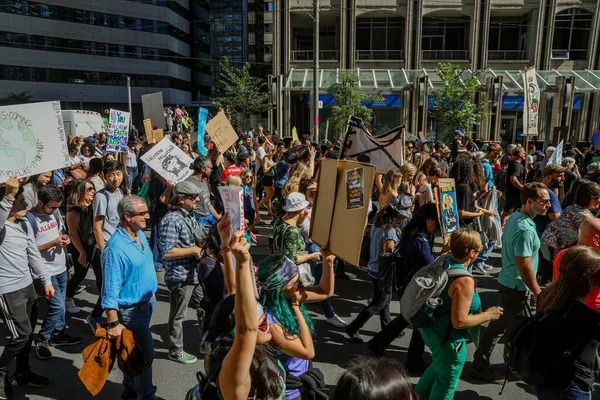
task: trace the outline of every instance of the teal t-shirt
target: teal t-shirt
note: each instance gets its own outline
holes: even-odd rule
[[[534,221],[526,214],[518,210],[508,218],[505,224],[502,240],[502,268],[498,277],[498,282],[504,286],[512,289],[517,288],[522,291],[526,291],[528,289],[523,281],[518,268],[515,257],[532,257],[532,267],[535,274],[537,274],[538,266],[538,257],[540,246],[540,242]]]
[[[429,328],[423,328],[433,330],[437,337],[444,339],[446,343],[459,341],[469,338],[470,334],[468,329],[457,329],[452,326],[451,317],[451,308],[452,300],[448,293],[450,287],[456,278],[450,278],[440,297],[443,303],[435,309],[434,316],[437,318],[435,323]],[[469,316],[479,311],[481,306],[481,301],[477,290],[475,290],[472,299],[469,311]],[[457,269],[459,268],[466,269],[463,264],[457,262],[453,259],[450,256],[446,262],[447,269]]]

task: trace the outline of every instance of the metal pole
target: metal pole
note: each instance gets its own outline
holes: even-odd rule
[[[320,28],[319,15],[319,0],[314,0],[314,46],[313,54],[314,52],[313,79],[313,97],[314,119],[313,124],[314,140],[318,143],[319,129],[319,32]]]
[[[82,101],[82,92],[80,92],[80,110],[83,110]]]
[[[128,110],[130,114],[129,125],[129,129],[131,129],[132,119],[133,119],[132,112],[132,108],[131,91],[130,78],[131,77],[127,76],[127,80],[128,98]]]

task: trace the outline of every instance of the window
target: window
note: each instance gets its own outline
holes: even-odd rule
[[[264,5],[264,11],[267,12],[273,12],[273,3],[271,2],[265,2]]]
[[[404,46],[404,22],[403,18],[395,17],[383,18],[358,18],[356,31],[357,42],[356,46],[358,59],[403,59],[402,51]]]
[[[264,24],[264,32],[267,33],[272,33],[273,29],[273,24],[271,23],[267,24]]]
[[[553,58],[565,58],[573,60],[586,60],[587,58],[592,19],[592,13],[582,9],[576,8],[571,8],[556,14],[552,51]]]
[[[272,54],[273,50],[272,45],[265,45],[264,48],[264,53],[267,54]]]
[[[488,40],[488,60],[521,60],[526,59],[526,53],[525,48],[528,20],[528,15],[521,18],[491,17]]]
[[[467,47],[469,23],[467,21],[463,22],[457,22],[456,20],[461,18],[453,18],[451,22],[440,18],[424,18],[422,29],[422,44],[423,58],[435,60],[438,59],[461,60],[468,59],[468,52]]]

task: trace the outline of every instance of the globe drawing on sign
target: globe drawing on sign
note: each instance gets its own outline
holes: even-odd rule
[[[37,140],[33,133],[28,126],[19,121],[12,119],[0,119],[0,159],[2,159],[2,170],[19,170],[24,168],[33,163],[36,158],[37,152]]]

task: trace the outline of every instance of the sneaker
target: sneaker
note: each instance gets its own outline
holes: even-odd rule
[[[34,373],[29,369],[26,373],[20,374],[16,374],[14,379],[17,386],[43,387],[49,385],[50,381],[47,377],[39,375]]]
[[[349,324],[348,323],[340,318],[338,315],[335,314],[331,317],[326,319],[327,323],[328,323],[333,326],[336,327],[340,328],[345,327]]]
[[[0,373],[0,400],[5,400],[11,398],[14,394],[14,390],[12,386],[11,380],[8,377],[8,371],[4,371],[6,372]]]
[[[103,318],[101,317],[96,318],[94,317],[90,314],[86,319],[91,329],[93,334],[95,334],[96,328],[99,323],[103,322]]]
[[[83,338],[71,336],[63,333],[56,336],[52,338],[51,343],[52,347],[67,346],[76,345],[81,343]]]
[[[77,289],[75,290],[75,294],[79,294],[85,290],[87,286],[88,285],[78,285]]]
[[[196,362],[197,361],[197,357],[188,353],[182,350],[177,351],[169,353],[168,358],[173,361],[183,364],[191,364]]]
[[[489,383],[498,384],[503,384],[504,380],[504,377],[496,373],[490,368],[484,370],[476,369],[472,368],[470,372],[470,377],[477,380]]]
[[[349,337],[352,343],[359,344],[363,343],[364,341],[358,331],[354,332],[349,331],[348,327],[346,327],[345,331],[347,332],[346,333]]]
[[[75,314],[80,312],[81,311],[76,305],[73,298],[72,300],[65,301],[66,310],[68,313]]]
[[[46,340],[40,340],[36,339],[34,344],[35,346],[35,352],[38,358],[45,360],[49,359],[53,356],[51,351],[49,342]]]

